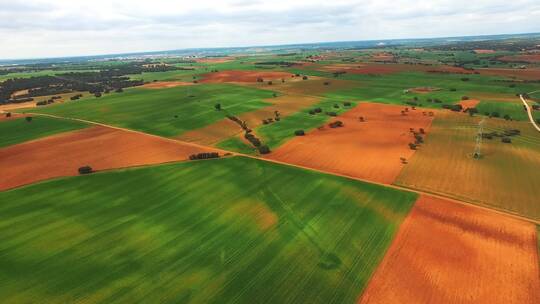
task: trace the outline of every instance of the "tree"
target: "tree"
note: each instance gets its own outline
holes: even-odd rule
[[[216,105],[215,103],[215,108],[217,111],[221,111],[221,105],[222,104],[218,103]]]
[[[506,114],[502,117],[506,120],[511,120],[511,117],[507,114]]]
[[[12,116],[11,112],[7,112],[5,115],[6,118],[8,118]]]
[[[32,117],[30,116],[29,116],[25,117],[25,118],[27,122],[31,122],[32,121]]]
[[[304,130],[297,130],[293,133],[297,136],[304,136],[305,134]]]
[[[308,80],[308,76],[305,76],[305,75],[301,78],[304,80]]]
[[[271,152],[268,146],[266,145],[262,145],[258,147],[258,150],[260,154],[267,154]]]
[[[78,169],[79,174],[89,174],[93,172],[93,169],[89,166],[83,166]]]

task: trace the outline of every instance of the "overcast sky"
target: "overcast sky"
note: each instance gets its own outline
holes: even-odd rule
[[[0,0],[0,59],[88,55],[204,47],[246,46],[334,41],[363,40],[395,38],[414,38],[489,34],[540,32],[540,0],[534,0],[376,0],[213,0],[18,0]]]

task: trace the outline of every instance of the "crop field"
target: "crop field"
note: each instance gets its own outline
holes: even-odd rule
[[[405,107],[393,105],[387,105],[367,103],[361,103],[355,108],[331,120],[343,122],[343,127],[333,129],[326,125],[310,132],[303,136],[298,136],[290,140],[267,157],[325,171],[391,184],[405,165],[400,161],[401,157],[408,159],[415,153],[409,147],[409,143],[416,141],[413,134],[409,131],[411,127],[417,132],[422,128],[427,135],[433,116],[428,116],[426,112],[421,110],[410,110],[405,116],[400,113]],[[364,121],[359,121],[361,116]]]
[[[508,129],[520,129],[521,135],[512,137],[512,144],[502,143],[500,138],[484,139],[481,148],[482,159],[473,159],[479,122],[483,118],[447,112],[442,112],[433,122],[430,133],[421,149],[415,153],[396,180],[396,184],[432,192],[443,193],[450,196],[505,210],[535,219],[540,219],[540,208],[537,197],[537,192],[540,187],[540,153],[540,138],[536,130],[527,122],[506,121],[494,118],[486,119],[484,125],[484,132],[501,131]]]
[[[187,160],[191,154],[214,151],[214,149],[193,147],[179,142],[174,142],[146,135],[98,126],[94,126],[77,131],[65,133],[7,147],[0,149],[0,168],[2,168],[2,178],[0,182],[0,191],[56,177],[77,175],[79,167],[86,166],[91,166],[93,170],[101,170],[161,163],[183,160]]]
[[[246,123],[249,128],[254,129],[264,124],[263,120],[276,117],[276,113],[279,113],[280,120],[287,119],[287,117],[318,103],[320,99],[312,96],[298,95],[284,95],[264,100],[270,105],[252,111],[243,113],[236,117]],[[183,133],[178,139],[191,142],[207,145],[211,145],[218,144],[223,141],[235,140],[230,137],[236,138],[243,135],[243,130],[237,123],[227,118],[225,118],[217,122],[204,127]]]
[[[390,244],[394,234],[416,198],[414,194],[308,171],[246,158],[235,157],[221,160],[183,163],[100,173],[88,176],[61,179],[0,193],[0,250],[1,254],[0,291],[5,302],[88,302],[127,303],[140,300],[151,302],[251,303],[255,299],[262,303],[306,302],[311,303],[354,303]]]
[[[41,117],[32,117],[32,120],[29,122],[23,117],[0,120],[0,148],[6,147],[12,145],[60,133],[86,128],[87,124],[75,121],[45,117],[39,116]]]
[[[60,104],[44,108],[32,109],[32,112],[44,113],[95,121],[169,137],[177,136],[186,131],[202,127],[224,118],[226,113],[234,115],[254,110],[270,104],[262,100],[273,96],[271,91],[262,90],[228,84],[209,84],[207,85],[183,86],[166,89],[151,89],[138,88],[127,90],[123,93],[112,93],[100,98],[91,97],[75,102]],[[221,104],[223,111],[216,111],[214,107],[217,102]]]
[[[540,34],[515,35],[391,40],[182,50],[44,59],[0,60],[0,298],[2,303],[355,303],[518,304],[540,303],[540,134],[529,118],[520,96],[525,97],[540,125]]]
[[[517,304],[536,303],[540,296],[540,284],[535,225],[503,216],[493,212],[430,197],[421,197],[402,225],[384,260],[372,278],[359,303],[513,303]]]

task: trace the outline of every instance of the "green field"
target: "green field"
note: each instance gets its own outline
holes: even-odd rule
[[[274,92],[229,84],[206,84],[204,85],[185,86],[166,89],[154,89],[136,88],[127,90],[123,93],[111,93],[100,98],[90,97],[78,101],[29,110],[35,112],[52,114],[66,117],[79,118],[128,128],[163,136],[176,136],[186,131],[200,128],[224,118],[227,112],[234,115],[255,110],[270,104],[263,100],[272,97]],[[217,102],[221,104],[223,111],[217,111],[214,107]]]
[[[229,138],[218,143],[216,146],[217,147],[225,150],[238,152],[241,153],[251,155],[255,155],[256,153],[256,149],[247,143],[243,141],[238,136],[234,136]]]
[[[263,142],[271,148],[276,148],[294,136],[294,131],[302,129],[307,132],[322,125],[329,120],[335,118],[325,114],[325,112],[335,112],[339,115],[354,107],[357,103],[351,102],[351,106],[345,107],[342,103],[335,100],[327,99],[315,105],[281,119],[281,121],[258,127],[255,131],[261,138]],[[311,115],[307,112],[312,109],[318,107],[322,108],[322,112],[315,115]],[[338,104],[340,108],[334,108],[333,104]]]
[[[515,103],[509,102],[487,101],[483,101],[479,103],[476,107],[479,113],[484,115],[488,115],[488,113],[493,113],[495,112],[499,114],[501,118],[508,114],[512,120],[528,120],[528,116],[526,111],[525,111],[522,103],[517,99]]]
[[[39,117],[34,116],[31,122],[27,122],[25,118],[17,118],[0,122],[0,147],[4,147],[43,137],[44,137],[60,133],[80,129],[87,127],[87,124],[75,121],[69,120],[52,118],[39,116]]]
[[[99,173],[50,181],[0,193],[0,293],[5,303],[186,303],[355,303],[389,245],[397,229],[416,199],[416,194],[304,170],[246,158],[235,157],[226,159],[172,164]]]

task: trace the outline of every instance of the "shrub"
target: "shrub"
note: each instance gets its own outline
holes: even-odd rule
[[[12,116],[11,112],[7,112],[5,115],[6,118],[8,118]]]
[[[89,174],[93,172],[93,169],[89,166],[83,166],[78,169],[79,174]]]
[[[425,134],[425,130],[422,128],[420,128],[419,131],[421,134]]]
[[[417,145],[413,143],[409,143],[409,148],[412,150],[416,150],[417,146]]]
[[[343,102],[343,105],[347,107],[351,106],[351,102]]]
[[[463,96],[462,95],[461,100],[469,100],[469,97],[467,96]]]
[[[315,115],[316,114],[315,110],[309,110],[308,114],[309,113],[311,115]]]
[[[330,128],[334,128],[343,127],[344,123],[343,125],[343,122],[339,121],[334,121],[336,122],[331,122],[329,125]]]
[[[302,78],[303,80],[307,80],[309,78],[307,76],[303,76]]]
[[[29,116],[25,117],[25,118],[27,122],[31,122],[32,121],[32,117],[30,116]]]
[[[470,79],[466,77],[461,78],[462,81],[469,81]]]
[[[47,101],[40,101],[36,103],[36,106],[42,106],[47,105]]]
[[[205,152],[203,153],[193,154],[188,158],[191,160],[210,159],[215,158],[219,158],[219,153],[215,152]]]
[[[329,84],[330,86],[330,82],[326,81],[328,82],[324,82],[324,85],[328,86]]]
[[[336,112],[326,112],[327,115],[330,116],[334,117],[338,115],[337,114]]]
[[[94,95],[97,99],[98,98],[102,96],[102,94],[98,92],[99,93],[95,93]]]
[[[315,108],[314,111],[316,113],[321,113],[322,112],[322,108]]]
[[[501,142],[506,143],[511,143],[511,138],[507,137],[502,137],[501,140]]]
[[[114,91],[117,93],[122,93],[123,91],[123,89],[121,88],[119,88]]]
[[[297,130],[293,133],[297,136],[304,136],[305,134],[304,130]]]
[[[220,103],[216,103],[218,104],[214,104],[216,105],[214,106],[216,110],[220,111],[221,109],[221,104]]]
[[[267,83],[268,85],[272,85],[274,83],[272,81],[268,81]]]
[[[339,108],[339,105],[338,104],[334,104],[333,107],[335,108]]]
[[[264,82],[263,78],[259,78],[261,77],[257,78],[257,80],[256,81],[261,83]]]
[[[454,92],[458,90],[455,88],[450,88],[450,91]]]
[[[506,120],[511,120],[511,117],[507,114],[506,114],[502,117]]]
[[[500,114],[497,112],[492,112],[491,115],[492,117],[496,117],[496,118],[500,117]]]

